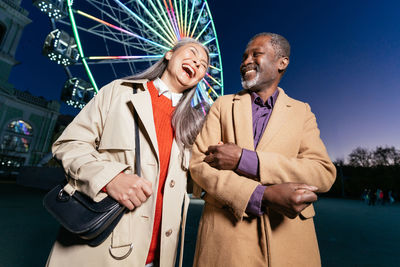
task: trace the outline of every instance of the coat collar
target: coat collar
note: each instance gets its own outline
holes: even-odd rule
[[[275,136],[279,131],[283,124],[288,122],[290,118],[290,112],[292,105],[289,97],[285,94],[284,90],[278,87],[279,93],[278,97],[276,101],[275,105],[268,123],[261,139],[257,147],[257,149],[263,150]]]
[[[157,156],[157,160],[159,158],[159,154],[158,147],[156,131],[154,123],[154,119],[152,106],[151,101],[151,97],[147,87],[148,80],[142,79],[144,80],[123,80],[121,84],[129,86],[133,88],[137,87],[137,93],[135,94],[132,93],[129,98],[131,103],[136,111],[138,115],[140,121],[143,125],[144,129],[143,134],[147,136],[150,141],[152,148]],[[139,125],[140,128],[140,122]]]
[[[233,109],[234,125],[236,136],[236,144],[244,149],[254,150],[254,144],[252,118],[251,97],[247,90],[243,90],[234,96],[234,105]],[[285,121],[287,122],[289,118],[289,112],[291,107],[290,98],[285,94],[284,90],[278,87],[279,94],[267,126],[256,149],[264,149],[277,133]]]
[[[235,143],[242,148],[250,150],[254,150],[253,130],[252,121],[252,115],[251,98],[250,94],[246,91],[242,91],[235,95],[233,99],[233,119],[235,134],[235,139],[236,137]]]

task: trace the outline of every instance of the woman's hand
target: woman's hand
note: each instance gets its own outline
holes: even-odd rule
[[[106,189],[109,196],[110,196],[130,210],[132,210],[136,207],[138,207],[148,199],[153,193],[152,188],[152,183],[145,179],[134,174],[129,174],[121,173],[116,176],[107,184]]]

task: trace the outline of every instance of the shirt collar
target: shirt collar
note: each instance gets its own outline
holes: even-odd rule
[[[273,95],[269,97],[265,103],[263,103],[261,97],[255,92],[251,92],[251,98],[254,104],[256,104],[259,106],[263,107],[267,107],[270,109],[272,109],[274,106],[276,102],[277,98],[279,94],[279,90],[276,90],[273,94]]]
[[[178,104],[180,100],[183,95],[183,93],[175,93],[170,91],[168,87],[160,78],[156,78],[153,83],[157,90],[158,90],[159,96],[162,95],[163,95],[172,101],[172,105],[174,108]]]

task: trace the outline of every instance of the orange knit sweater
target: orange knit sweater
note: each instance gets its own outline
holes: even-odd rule
[[[160,174],[157,192],[157,197],[152,238],[148,256],[146,262],[146,264],[153,262],[155,258],[159,258],[160,248],[160,242],[162,211],[163,197],[165,182],[167,176],[173,139],[174,137],[174,131],[172,125],[172,115],[175,108],[172,105],[172,101],[163,95],[158,96],[158,91],[152,82],[148,82],[147,84],[151,97],[155,127],[156,131],[158,145],[160,164]]]

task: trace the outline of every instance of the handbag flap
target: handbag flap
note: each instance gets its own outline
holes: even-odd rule
[[[121,205],[110,197],[108,197],[99,202],[95,202],[87,196],[77,191],[71,196],[63,191],[63,185],[58,185],[45,195],[43,202],[45,207],[58,221],[64,228],[73,233],[79,234],[84,233],[103,221],[108,219],[109,217],[113,217],[116,212],[120,209]]]
[[[77,191],[71,196],[74,198],[90,210],[94,212],[103,213],[101,212],[106,212],[120,206],[120,204],[112,198],[108,196],[106,197],[102,200],[98,202],[93,201],[92,199],[84,194],[83,194],[78,191]]]

